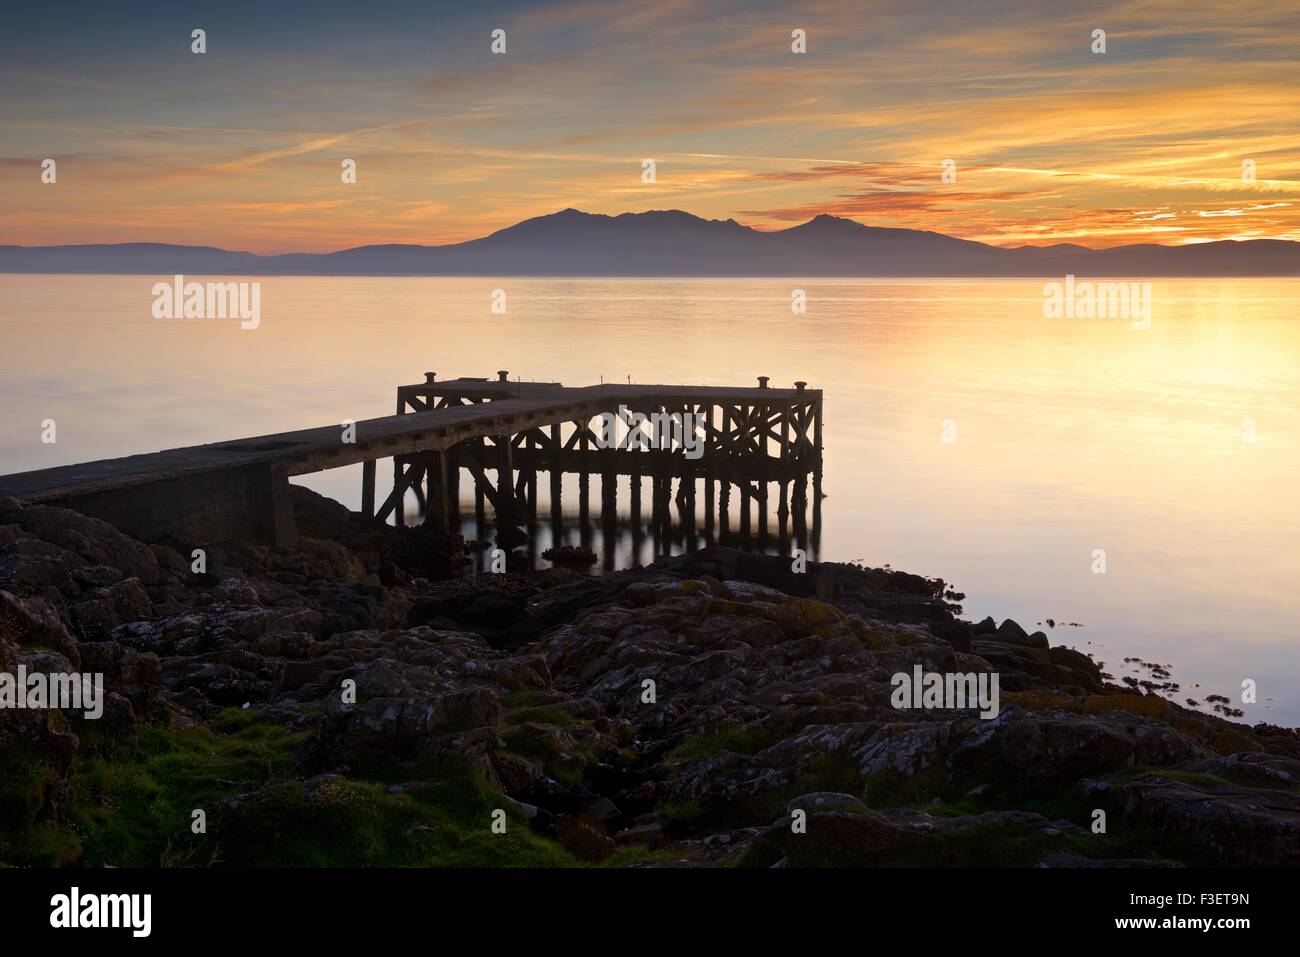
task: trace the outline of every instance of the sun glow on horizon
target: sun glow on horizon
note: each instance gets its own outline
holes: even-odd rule
[[[568,206],[606,214],[675,208],[764,230],[785,229],[826,213],[874,226],[922,229],[1001,246],[1068,242],[1097,247],[1146,242],[1177,244],[1300,236],[1300,60],[1300,10],[1278,0],[1220,12],[1156,0],[1122,0],[1100,12],[1042,11],[1029,4],[987,12],[933,0],[891,14],[837,3],[799,11],[677,1],[643,13],[575,1],[543,9],[511,5],[489,12],[400,3],[392,19],[366,17],[346,4],[321,2],[308,17],[278,12],[212,15],[208,53],[190,53],[188,17],[161,5],[129,31],[108,11],[86,4],[73,19],[23,7],[0,45],[0,123],[7,144],[0,158],[0,244],[168,242],[264,253],[325,252],[376,243],[440,244],[465,241]],[[487,38],[497,24],[510,36],[509,53],[492,55]],[[1094,18],[1108,26],[1106,53],[1088,49]],[[791,53],[791,24],[807,31],[808,52]],[[41,183],[40,163],[57,159],[58,184]],[[658,163],[655,183],[641,182],[641,162],[651,156]],[[357,162],[356,183],[340,183],[340,163]],[[955,182],[941,179],[944,160],[955,163]]]

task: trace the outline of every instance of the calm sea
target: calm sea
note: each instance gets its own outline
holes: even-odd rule
[[[865,561],[947,579],[966,594],[969,615],[1015,618],[1031,630],[1052,617],[1054,639],[1093,653],[1116,675],[1132,674],[1126,655],[1170,665],[1186,699],[1225,693],[1253,720],[1300,724],[1300,513],[1296,501],[1300,464],[1300,281],[1194,280],[1153,282],[1149,328],[1121,319],[1044,319],[1042,281],[912,281],[263,278],[260,328],[242,331],[236,321],[157,321],[151,315],[153,277],[0,276],[0,343],[4,366],[0,471],[8,472],[391,414],[397,384],[421,381],[427,369],[444,376],[510,374],[577,385],[620,380],[749,385],[765,374],[779,387],[800,379],[826,391],[825,472],[821,558]],[[360,499],[359,467],[301,480],[356,509]],[[1244,679],[1258,682],[1258,704],[1239,704]],[[57,422],[57,443],[41,444],[44,419]],[[490,311],[494,289],[506,290],[506,315]],[[807,292],[807,313],[790,310],[795,287]],[[636,560],[629,545],[619,544],[617,563]],[[1095,574],[1097,549],[1105,550],[1106,573]]]

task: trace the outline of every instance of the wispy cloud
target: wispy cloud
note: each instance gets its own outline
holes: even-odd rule
[[[223,245],[267,252],[333,249],[365,242],[446,242],[473,238],[521,219],[571,205],[607,213],[673,206],[771,229],[827,212],[874,224],[931,229],[993,242],[1191,242],[1231,235],[1300,235],[1300,102],[1300,8],[1284,0],[1228,8],[1163,0],[1108,0],[1082,8],[1025,2],[806,3],[675,0],[645,4],[589,0],[491,9],[410,3],[380,18],[352,5],[324,0],[291,29],[235,10],[212,14],[208,54],[188,53],[188,25],[160,1],[140,30],[92,4],[57,22],[33,7],[16,10],[0,52],[0,121],[6,149],[0,164],[0,243],[157,240]],[[57,186],[41,184],[38,163],[47,156],[61,163]],[[507,29],[508,54],[490,54],[489,30]],[[808,54],[790,53],[793,28],[807,31]],[[344,157],[359,164],[356,185],[339,181]],[[1088,48],[1095,27],[1108,30],[1106,54]],[[645,157],[659,164],[656,184],[640,181]],[[943,160],[955,162],[956,183],[940,180]]]

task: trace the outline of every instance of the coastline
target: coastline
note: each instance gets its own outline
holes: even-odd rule
[[[293,501],[303,537],[294,549],[212,544],[199,575],[189,560],[195,542],[137,542],[107,524],[58,507],[0,502],[0,658],[6,670],[104,675],[108,694],[99,720],[60,710],[0,710],[5,824],[0,830],[0,864],[100,866],[455,865],[824,866],[828,865],[1219,866],[1289,865],[1300,859],[1300,734],[1270,725],[1245,726],[1110,682],[1092,658],[1011,623],[965,623],[938,578],[825,562],[794,575],[787,559],[714,547],[599,577],[559,569],[437,580],[456,565],[457,541],[433,541],[425,530],[365,527],[341,505],[297,489]],[[914,671],[998,676],[998,716],[985,721],[975,709],[896,708],[890,678]]]

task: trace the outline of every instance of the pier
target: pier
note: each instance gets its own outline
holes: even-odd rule
[[[406,497],[413,496],[426,523],[442,533],[459,528],[464,479],[481,529],[490,508],[501,545],[504,532],[539,522],[539,475],[549,482],[550,519],[559,541],[564,474],[577,474],[579,515],[585,528],[590,511],[589,477],[600,477],[602,523],[616,528],[620,485],[626,485],[634,530],[640,531],[644,479],[650,479],[649,530],[668,535],[675,503],[681,523],[692,531],[698,514],[697,495],[703,498],[702,533],[722,541],[737,524],[741,538],[781,544],[808,539],[809,488],[814,529],[820,524],[823,395],[799,381],[790,388],[772,388],[764,376],[752,387],[612,383],[572,388],[557,382],[512,381],[504,369],[494,378],[439,379],[430,371],[423,382],[398,387],[395,414],[384,417],[0,476],[0,498],[65,506],[102,519],[144,540],[168,536],[191,542],[235,540],[290,547],[298,539],[288,485],[290,477],[362,464],[361,512],[377,523],[404,523]],[[688,458],[680,449],[607,447],[600,424],[629,414],[690,416],[701,426],[698,456]],[[380,488],[377,462],[392,459],[392,482]]]

